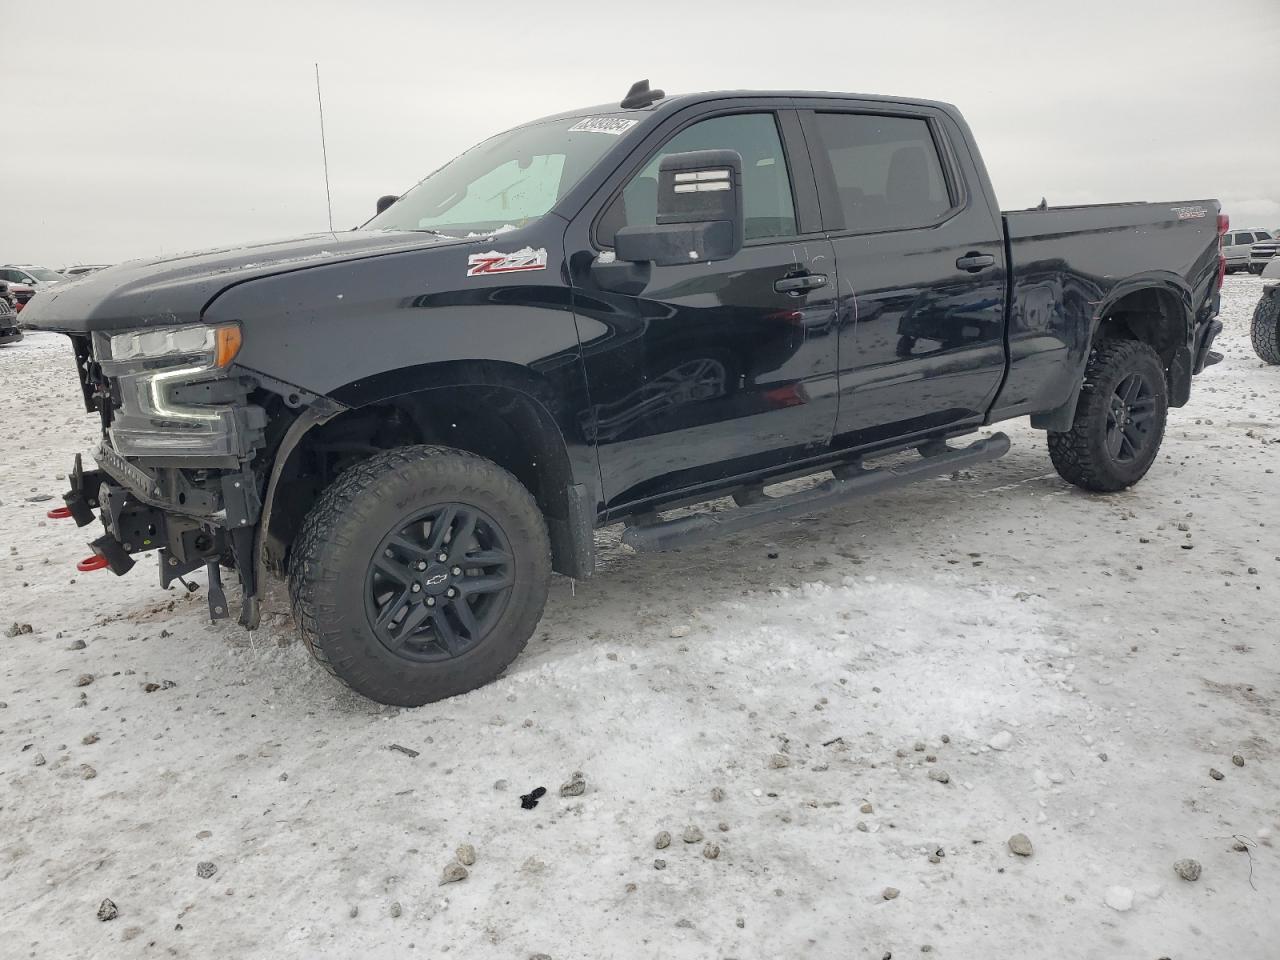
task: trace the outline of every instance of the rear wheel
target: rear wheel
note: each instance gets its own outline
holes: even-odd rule
[[[1251,339],[1256,353],[1267,364],[1280,364],[1280,290],[1269,290],[1263,297],[1255,309],[1251,324]]]
[[[419,446],[389,451],[353,466],[322,494],[305,521],[290,559],[290,593],[305,641],[317,660],[356,691],[379,702],[412,707],[465,692],[494,680],[522,650],[543,612],[550,573],[550,551],[544,520],[530,493],[511,474],[484,458],[451,448]]]
[[[1104,339],[1093,346],[1071,430],[1048,433],[1050,458],[1062,478],[1085,489],[1100,492],[1118,491],[1134,484],[1146,474],[1157,454],[1162,441],[1167,414],[1167,386],[1160,358],[1148,344],[1134,340]]]

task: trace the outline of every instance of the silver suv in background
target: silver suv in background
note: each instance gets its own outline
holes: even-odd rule
[[[1280,249],[1280,229],[1268,231],[1258,231],[1256,240],[1250,248],[1248,268],[1251,273],[1262,274],[1265,268],[1275,260]]]
[[[1256,241],[1270,241],[1273,235],[1270,231],[1258,229],[1233,229],[1222,236],[1222,254],[1226,260],[1226,273],[1233,273],[1239,270],[1249,270],[1251,247]]]

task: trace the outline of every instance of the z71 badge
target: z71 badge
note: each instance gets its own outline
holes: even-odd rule
[[[495,251],[468,255],[468,277],[540,270],[545,270],[547,266],[547,252],[545,248],[534,249],[527,247],[511,253],[503,253]]]

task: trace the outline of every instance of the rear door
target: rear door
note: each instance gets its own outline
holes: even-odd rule
[[[612,509],[689,494],[744,474],[819,455],[828,449],[837,410],[834,258],[818,219],[816,189],[797,120],[788,100],[735,98],[731,106],[715,101],[674,114],[647,139],[566,232],[576,314],[592,407],[583,431],[597,446],[607,508]],[[745,245],[737,255],[723,262],[653,266],[645,289],[632,295],[602,290],[592,281],[591,262],[600,251],[608,251],[620,226],[655,222],[658,162],[668,153],[728,148],[742,155]],[[812,284],[789,291],[784,281],[803,276]]]
[[[829,101],[800,112],[819,184],[824,219],[835,250],[840,282],[839,384],[840,400],[834,444],[847,447],[873,446],[982,423],[1005,371],[1004,323],[1006,270],[1002,228],[959,127],[947,115],[931,108]]]

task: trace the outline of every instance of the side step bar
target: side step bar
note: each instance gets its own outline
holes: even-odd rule
[[[919,446],[920,459],[891,467],[867,469],[857,462],[834,467],[832,479],[805,490],[779,497],[764,495],[760,488],[751,488],[734,495],[738,508],[718,513],[699,513],[665,521],[659,520],[630,526],[623,532],[622,541],[638,551],[660,551],[685,547],[720,536],[734,534],[758,525],[796,515],[825,509],[856,497],[875,494],[1003,456],[1011,448],[1007,434],[996,433],[958,450],[939,440]]]

